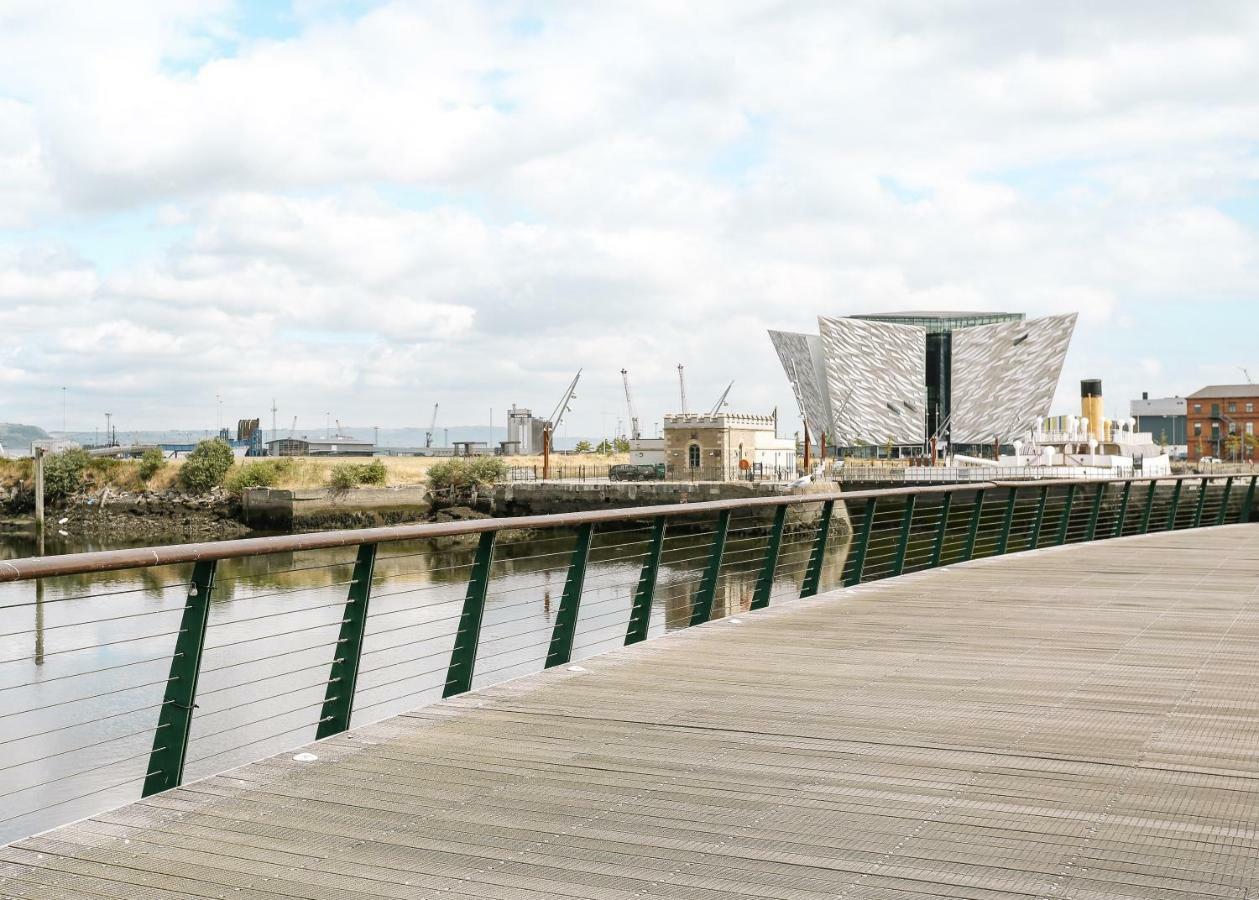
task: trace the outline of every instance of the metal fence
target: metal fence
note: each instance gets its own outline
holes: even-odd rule
[[[927,483],[1030,480],[1097,480],[1100,474],[1073,466],[1038,466],[1034,467],[996,466],[931,466],[907,467],[844,465],[831,470],[832,476],[842,483],[890,482]],[[1130,467],[1116,472],[1113,477],[1126,478],[1135,474]]]
[[[695,483],[713,481],[744,481],[789,482],[797,478],[797,470],[788,468],[754,465],[744,470],[738,466],[720,467],[667,466],[665,477],[631,477],[612,470],[629,468],[629,465],[601,464],[552,464],[546,479],[550,481],[600,482],[605,481],[658,481],[665,480]],[[538,465],[508,467],[506,479],[514,483],[543,480],[543,467]]]
[[[1189,476],[1096,481],[997,482],[759,498],[306,534],[0,561],[0,799],[0,841],[9,840],[422,704],[719,617],[903,573],[1052,545],[1251,520],[1256,501],[1256,478]],[[438,541],[463,540],[471,545],[440,550]]]

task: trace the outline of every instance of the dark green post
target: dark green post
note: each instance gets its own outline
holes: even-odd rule
[[[1226,478],[1219,511],[1215,524],[1217,525],[1223,525],[1226,519],[1229,500],[1234,477],[1230,476]]]
[[[1112,537],[1118,537],[1122,536],[1128,510],[1132,485],[1132,481],[1126,481],[1122,492],[1120,507]]]
[[[1205,505],[1208,483],[1207,479],[1202,479],[1198,481],[1198,495],[1191,527],[1196,528],[1200,527]]]
[[[647,636],[651,610],[661,560],[666,529],[666,519],[658,516],[654,521],[647,555],[643,564],[633,602],[625,640],[626,646],[645,640]]]
[[[1095,539],[1102,503],[1106,488],[1106,483],[1099,483],[1092,504],[1086,532],[1085,541],[1090,542]]]
[[[588,523],[580,526],[574,550],[570,562],[559,609],[556,616],[545,666],[549,668],[570,662],[588,559],[593,536],[593,523]]]
[[[750,609],[760,609],[768,606],[778,563],[787,512],[786,504],[777,507],[766,550],[761,572],[759,576]]]
[[[895,554],[892,569],[890,575],[894,577],[902,574],[912,527],[912,523],[916,502],[916,495],[907,495],[902,521],[898,545]]]
[[[810,556],[801,590],[800,597],[807,597],[816,595],[819,589],[826,547],[834,506],[834,500],[824,501],[815,537],[812,552]]]
[[[1073,483],[1068,485],[1064,507],[1056,538],[1056,545],[1061,545],[1065,543],[1067,539],[1075,494],[1077,489],[1077,484]]]
[[[853,586],[860,583],[864,572],[864,565],[872,529],[873,522],[877,508],[877,497],[871,497],[866,502],[862,525],[853,554],[853,566],[844,586]]]
[[[938,567],[940,562],[952,503],[953,492],[944,494],[941,511],[929,564],[931,568]]]
[[[1244,523],[1249,522],[1252,516],[1254,501],[1256,490],[1256,481],[1259,480],[1259,476],[1252,476],[1251,481],[1246,496],[1239,514],[1239,522]]]
[[[1048,492],[1048,486],[1041,486],[1040,491],[1037,508],[1030,533],[1026,549],[1031,550],[1036,549],[1043,524],[1047,502]]]
[[[1150,524],[1157,484],[1157,479],[1151,479],[1147,492],[1145,507],[1143,511],[1140,532],[1143,535],[1147,533]]]
[[[1182,480],[1177,480],[1174,485],[1165,530],[1174,530],[1175,524],[1183,482]]]
[[[985,489],[977,489],[975,495],[975,500],[966,540],[960,562],[966,562],[973,558],[974,551],[984,503]]]
[[[315,739],[322,739],[349,729],[359,668],[377,550],[377,544],[365,544],[359,546],[340,631],[334,652],[334,659]]]
[[[469,691],[472,683],[486,598],[492,565],[497,532],[489,531],[481,534],[461,614],[443,694],[445,698]]]
[[[707,568],[701,581],[690,624],[695,625],[706,623],[710,618],[721,567],[731,514],[730,510],[724,510],[720,513]]]
[[[215,561],[198,561],[194,566],[186,603],[177,636],[169,674],[142,793],[143,798],[179,786],[182,781],[204,642],[211,594],[217,565]]]
[[[1008,499],[1001,532],[999,536],[994,555],[1002,555],[1006,553],[1015,510],[1018,490],[1016,486],[1009,489]]]

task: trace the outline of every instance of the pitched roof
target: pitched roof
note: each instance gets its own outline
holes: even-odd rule
[[[1209,385],[1189,395],[1189,399],[1214,398],[1244,398],[1259,397],[1259,384],[1235,384],[1233,385]]]

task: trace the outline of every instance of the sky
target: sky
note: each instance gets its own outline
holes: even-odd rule
[[[0,419],[41,425],[72,430],[102,426],[109,410],[120,429],[205,428],[249,416],[269,422],[273,397],[283,427],[319,428],[328,413],[354,426],[424,426],[440,402],[439,427],[501,422],[513,402],[548,414],[576,369],[584,369],[568,432],[602,434],[626,416],[619,370],[628,368],[644,432],[678,406],[676,365],[685,363],[691,409],[709,407],[731,379],[730,411],[794,414],[795,406],[766,329],[816,331],[816,316],[905,309],[964,309],[1081,314],[1052,412],[1078,412],[1078,380],[1103,378],[1108,414],[1125,415],[1130,397],[1182,394],[1259,371],[1259,4],[1194,2],[1012,4],[1001,0],[587,3],[150,0],[0,0]]]

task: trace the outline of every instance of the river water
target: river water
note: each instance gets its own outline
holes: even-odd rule
[[[168,567],[0,585],[0,842],[14,840],[139,798],[192,567]],[[224,561],[217,571],[185,775],[187,782],[313,741],[354,559],[355,548]],[[380,546],[353,719],[356,727],[439,700],[473,557],[471,549],[416,542]],[[474,688],[542,669],[575,538],[570,530],[499,542],[479,647]],[[590,556],[573,654],[575,660],[621,646],[650,531],[646,526],[597,534]],[[687,624],[713,536],[702,528],[668,537],[649,627],[650,638]],[[714,604],[713,618],[748,608],[766,543],[764,528],[734,521]],[[788,534],[773,590],[773,603],[797,597],[813,531]],[[839,585],[847,545],[832,539],[823,574],[823,589]],[[0,534],[0,559],[38,555],[33,538]],[[70,537],[49,542],[49,554],[107,548]]]

